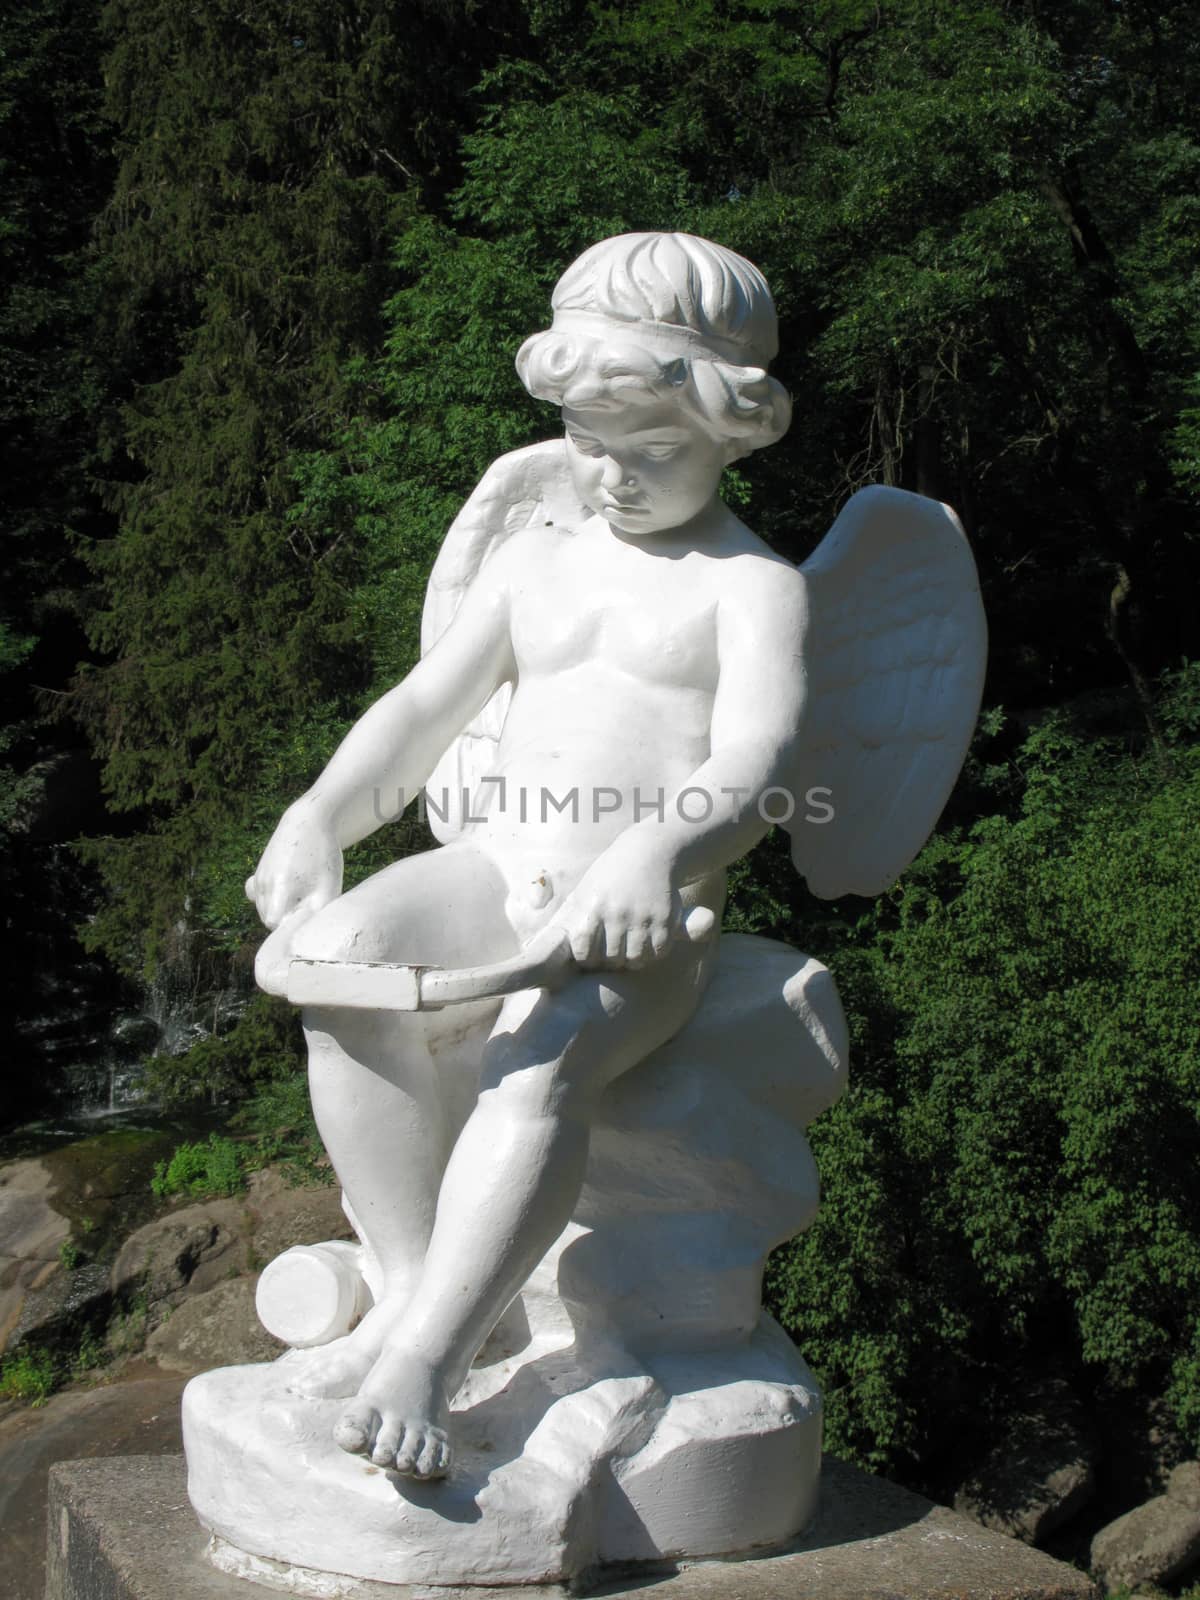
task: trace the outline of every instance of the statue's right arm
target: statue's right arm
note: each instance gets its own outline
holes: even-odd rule
[[[401,683],[381,697],[352,728],[313,787],[285,812],[246,888],[266,926],[273,927],[302,906],[314,911],[340,893],[342,851],[396,816],[425,783],[441,755],[502,684],[515,676],[509,620],[509,551],[501,550],[479,573],[442,638]]]

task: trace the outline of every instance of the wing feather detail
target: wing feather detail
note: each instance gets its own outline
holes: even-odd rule
[[[876,486],[854,494],[817,550],[800,569],[808,589],[810,624],[807,652],[809,699],[792,769],[796,810],[791,826],[794,863],[815,895],[829,900],[847,893],[875,896],[895,880],[926,842],[954,786],[977,719],[986,662],[986,628],[974,560],[959,521],[949,506],[904,491]],[[806,821],[805,795],[814,788],[828,790],[835,817],[826,823]]]
[[[427,653],[450,625],[470,584],[497,549],[518,532],[541,523],[574,527],[588,514],[573,491],[564,441],[561,437],[503,455],[490,466],[448,530],[431,574],[422,614],[421,653]],[[432,798],[428,813],[431,829],[443,844],[462,833],[460,796],[476,794],[481,779],[494,770],[494,759],[512,695],[511,685],[502,686],[440,759],[425,788]]]

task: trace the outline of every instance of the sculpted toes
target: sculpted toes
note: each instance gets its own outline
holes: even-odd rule
[[[395,1467],[398,1472],[414,1475],[416,1462],[424,1443],[423,1434],[419,1428],[411,1426],[403,1430],[403,1438],[395,1453]]]
[[[370,1458],[374,1464],[383,1467],[391,1467],[396,1459],[401,1446],[403,1434],[403,1426],[397,1422],[389,1422],[385,1420],[381,1426]]]
[[[340,1447],[350,1453],[366,1453],[370,1449],[379,1421],[378,1415],[369,1404],[363,1402],[345,1409],[333,1430],[333,1438]]]
[[[429,1479],[444,1476],[448,1470],[449,1460],[449,1450],[447,1436],[439,1429],[430,1429],[423,1448],[416,1459],[414,1471],[418,1478]]]

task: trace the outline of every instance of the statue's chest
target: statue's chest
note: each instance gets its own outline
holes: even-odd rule
[[[599,575],[554,573],[533,592],[517,597],[513,610],[513,642],[518,668],[523,674],[539,675],[563,672],[592,662],[646,682],[709,690],[715,688],[717,664],[716,598],[663,584],[635,586]]]

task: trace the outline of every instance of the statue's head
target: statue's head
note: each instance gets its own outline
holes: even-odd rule
[[[791,405],[785,389],[766,370],[778,347],[776,311],[767,285],[759,270],[736,253],[704,239],[681,233],[634,233],[605,240],[588,249],[563,275],[553,292],[553,327],[526,340],[517,357],[517,371],[530,394],[579,412],[654,398],[678,405],[714,439],[725,445],[730,462],[776,441],[787,430]]]

